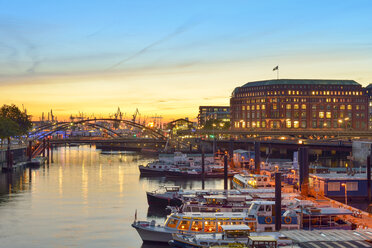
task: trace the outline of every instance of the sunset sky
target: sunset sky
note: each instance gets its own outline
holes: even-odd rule
[[[234,88],[250,81],[276,78],[276,73],[271,70],[279,64],[281,78],[348,79],[354,80],[365,86],[372,82],[372,1],[215,1],[156,1],[152,0],[120,1],[34,1],[0,0],[0,104],[23,104],[35,119],[51,109],[61,119],[80,111],[89,115],[106,116],[120,107],[128,118],[138,109],[143,116],[160,115],[169,120],[181,117],[196,118],[199,105],[228,105],[230,95]]]

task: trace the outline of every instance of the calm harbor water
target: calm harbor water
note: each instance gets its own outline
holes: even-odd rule
[[[195,188],[201,188],[201,180],[168,180],[164,178],[141,178],[139,174],[138,165],[145,164],[155,158],[137,154],[103,155],[93,147],[85,146],[76,147],[58,148],[54,153],[54,163],[35,169],[28,169],[10,174],[0,174],[0,247],[123,247],[141,247],[146,248],[163,247],[158,245],[143,244],[136,231],[131,226],[137,208],[138,219],[155,219],[159,221],[164,221],[164,213],[148,208],[145,191],[157,189],[160,185],[178,185],[188,189]],[[223,180],[218,179],[206,180],[206,188],[223,188]]]

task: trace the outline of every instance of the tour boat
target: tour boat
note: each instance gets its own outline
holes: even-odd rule
[[[195,235],[174,234],[172,235],[173,239],[168,242],[171,247],[180,248],[206,248],[212,245],[225,245],[227,246],[240,243],[241,244],[247,244],[250,232],[250,228],[246,225],[242,224],[243,225],[221,225],[222,232],[217,234],[216,233],[212,234],[193,234]]]
[[[161,242],[166,243],[172,239],[172,234],[176,233],[189,234],[209,233],[210,234],[223,232],[222,231],[221,225],[238,225],[245,224],[254,230],[256,223],[255,218],[249,218],[245,213],[171,213],[163,225],[157,224],[153,221],[135,221],[132,225],[138,232],[143,241],[154,242]]]
[[[269,175],[259,174],[250,174],[246,175],[242,174],[235,174],[233,178],[232,183],[233,187],[237,189],[254,188],[271,188],[275,187],[275,184]]]
[[[256,199],[261,196],[274,193],[274,188],[257,188],[239,189],[241,190],[233,189],[227,190],[205,189],[201,189],[189,190],[181,189],[177,186],[163,186],[157,190],[149,192],[146,192],[147,196],[148,204],[151,206],[180,206],[184,201],[191,200],[200,200],[203,196],[214,195],[251,195]]]
[[[169,215],[164,225],[156,224],[155,221],[136,221],[131,225],[137,230],[143,241],[162,242],[167,242],[172,239],[172,234],[175,233],[191,234],[202,233],[218,233],[222,232],[221,225],[236,225],[245,224],[249,226],[251,230],[255,232],[270,231],[275,230],[275,202],[269,201],[253,201],[251,206],[247,213],[224,212],[218,213],[187,212],[185,213],[173,213]],[[282,229],[286,230],[299,229],[299,225],[298,214],[292,210],[288,210],[281,214]]]
[[[168,242],[172,247],[185,248],[196,248],[219,247],[250,247],[247,245],[253,245],[253,241],[256,241],[255,246],[256,245],[262,245],[257,240],[266,241],[265,245],[273,245],[268,247],[276,247],[276,245],[291,245],[293,241],[279,232],[268,232],[262,233],[250,232],[250,228],[246,225],[221,225],[222,233],[214,234],[195,234],[191,235],[177,234],[173,234],[173,239]]]

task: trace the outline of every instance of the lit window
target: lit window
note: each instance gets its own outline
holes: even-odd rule
[[[275,110],[277,109],[277,104],[273,104],[272,106],[274,111]]]
[[[319,118],[324,118],[324,112],[319,112]]]
[[[302,109],[306,109],[306,104],[302,104],[301,107]]]
[[[294,109],[299,109],[299,105],[297,104],[295,104],[294,107]]]
[[[263,105],[265,104],[261,105],[261,109],[264,110],[265,110],[265,105]]]
[[[260,105],[257,105],[256,108],[258,110],[260,110]]]
[[[286,107],[286,109],[291,109],[291,104],[287,104]]]
[[[291,128],[291,120],[287,120],[286,122],[286,126],[287,128]]]
[[[299,121],[294,121],[294,128],[299,128]]]
[[[347,109],[350,110],[352,110],[352,105],[347,105]]]
[[[326,112],[326,118],[331,118],[331,112]]]
[[[340,110],[344,110],[345,109],[345,105],[341,105],[340,108]]]

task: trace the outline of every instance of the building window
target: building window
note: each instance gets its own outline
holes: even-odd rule
[[[328,191],[340,191],[340,183],[338,182],[328,182]]]
[[[286,118],[291,118],[291,111],[287,111],[286,114]]]
[[[326,118],[331,118],[331,112],[326,112]]]
[[[301,107],[302,109],[306,109],[306,104],[302,104]]]
[[[306,121],[302,121],[301,124],[301,128],[306,128]]]
[[[358,191],[358,182],[348,182],[346,183],[347,189],[347,191]]]
[[[317,127],[317,123],[318,122],[314,121],[312,123],[312,128],[316,128]]]
[[[345,110],[345,105],[341,105],[340,108],[340,110]]]
[[[294,126],[293,124],[294,128],[299,128],[299,121],[294,121]]]
[[[324,118],[324,112],[319,112],[319,118]]]
[[[265,106],[264,103],[261,107],[262,110],[265,110]]]
[[[286,120],[286,126],[287,128],[291,128],[291,120]]]
[[[352,105],[347,105],[347,109],[350,110],[352,110]]]
[[[299,105],[297,104],[295,104],[294,107],[294,109],[299,109]]]
[[[291,104],[287,104],[286,107],[286,109],[290,110],[291,108]]]

